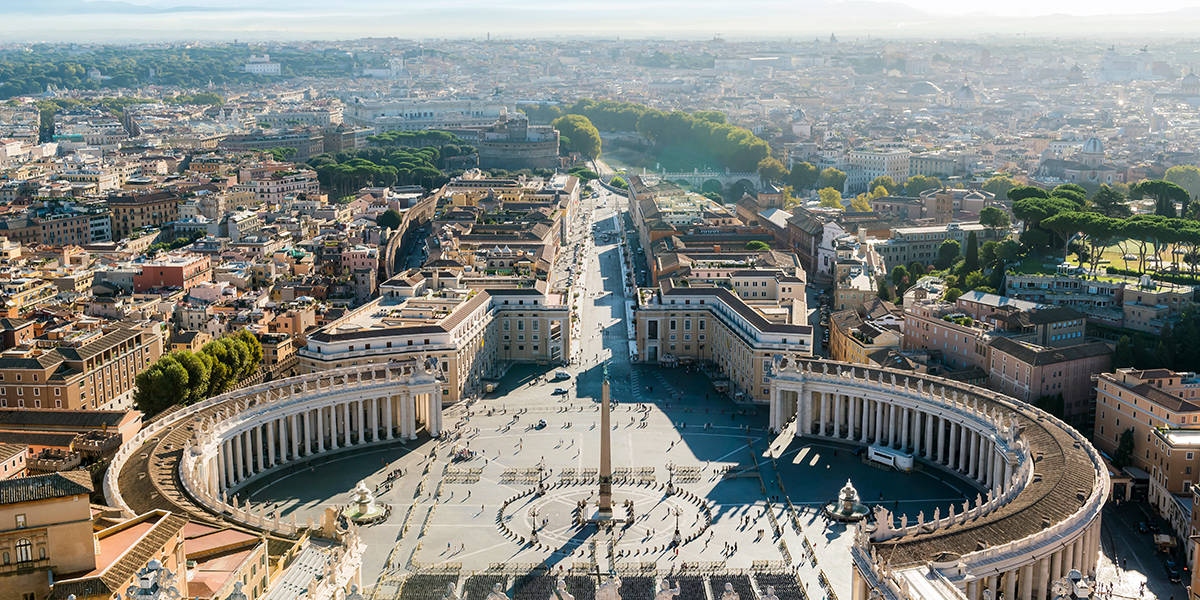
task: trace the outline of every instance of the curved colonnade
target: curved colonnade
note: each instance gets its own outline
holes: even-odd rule
[[[934,376],[827,361],[798,358],[780,360],[771,381],[770,428],[778,433],[794,422],[795,434],[871,447],[889,457],[911,457],[928,468],[949,470],[977,486],[976,498],[927,515],[894,515],[880,506],[874,510],[874,525],[860,527],[852,553],[855,564],[853,600],[866,600],[874,589],[888,598],[942,597],[981,600],[986,597],[1031,600],[1046,599],[1053,584],[1073,569],[1094,576],[1100,544],[1100,511],[1108,495],[1108,472],[1096,449],[1076,430],[1040,409],[992,391]]]
[[[201,402],[155,420],[117,452],[103,483],[108,503],[133,514],[122,492],[119,475],[126,462],[165,430],[185,428],[190,434],[174,467],[180,484],[189,499],[208,513],[274,534],[293,537],[310,524],[282,523],[278,514],[258,514],[237,500],[236,493],[247,484],[270,473],[321,456],[372,445],[415,439],[421,427],[431,436],[439,436],[442,426],[441,383],[435,372],[413,367],[412,363],[381,363],[313,373],[240,389]],[[192,507],[180,507],[181,513]]]

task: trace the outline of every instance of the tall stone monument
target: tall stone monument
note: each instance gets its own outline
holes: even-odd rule
[[[613,514],[612,505],[612,481],[610,403],[610,384],[607,371],[607,366],[605,364],[602,383],[601,418],[600,463],[598,478],[599,484],[598,515],[599,519],[611,519]]]

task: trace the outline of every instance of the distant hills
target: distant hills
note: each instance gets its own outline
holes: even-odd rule
[[[210,11],[219,9],[195,6],[175,5],[149,5],[110,0],[0,0],[0,14],[52,16],[90,14],[161,14],[165,13]]]

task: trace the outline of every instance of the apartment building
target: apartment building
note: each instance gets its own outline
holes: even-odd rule
[[[886,355],[889,350],[897,351],[901,349],[903,320],[893,305],[877,299],[875,306],[863,305],[857,308],[830,313],[829,321],[829,347],[830,357],[834,360],[862,364],[879,364],[881,355]]]
[[[308,195],[319,195],[319,185],[316,172],[306,169],[297,170],[275,171],[251,179],[237,186],[238,191],[251,193],[257,202],[268,204],[282,203],[285,199],[303,194]]]
[[[812,355],[812,327],[806,324],[772,321],[768,315],[726,288],[697,286],[677,287],[668,279],[661,283],[658,290],[643,292],[635,312],[637,361],[672,364],[699,362],[713,365],[727,378],[727,382],[718,382],[734,395],[763,403],[768,402],[770,374],[774,357],[781,354]]]
[[[93,338],[77,346],[59,346],[51,349],[27,347],[13,348],[0,353],[0,407],[121,410],[131,407],[136,375],[163,354],[163,342],[155,324],[143,327],[126,326]]]
[[[889,270],[896,265],[907,265],[914,261],[929,265],[934,263],[937,258],[939,248],[945,240],[954,240],[960,244],[960,252],[965,251],[969,234],[975,231],[979,245],[999,238],[999,232],[975,222],[955,223],[941,225],[920,227],[905,227],[893,229],[889,239],[875,243],[874,248]]]
[[[347,313],[308,336],[306,345],[298,350],[298,369],[303,373],[376,362],[436,359],[446,384],[443,388],[443,402],[452,403],[481,389],[482,378],[496,376],[504,363],[529,362],[553,365],[562,364],[570,355],[569,310],[562,297],[547,293],[544,280],[523,287],[464,287],[460,278],[445,272],[434,282],[432,273],[404,272],[380,286],[381,297]],[[495,285],[484,279],[483,285]]]
[[[11,479],[0,479],[0,600],[25,600],[48,597],[50,583],[56,574],[88,572],[96,567],[95,550],[92,541],[92,521],[89,499],[94,488],[89,473],[82,470]]]
[[[1130,462],[1135,479],[1135,488],[1144,484],[1148,500],[1162,516],[1170,521],[1180,536],[1186,540],[1190,533],[1192,487],[1200,478],[1200,410],[1200,377],[1196,373],[1171,371],[1166,369],[1140,370],[1123,368],[1111,373],[1101,373],[1096,380],[1097,398],[1093,444],[1111,456],[1115,454],[1125,431],[1131,431],[1133,446]]]
[[[1006,293],[1015,298],[1068,306],[1085,314],[1089,320],[1105,324],[1155,334],[1161,333],[1164,326],[1173,322],[1193,301],[1195,288],[1191,286],[1157,281],[1144,277],[1137,281],[1109,277],[1090,278],[1076,267],[1061,265],[1056,274],[1009,273],[1006,277]]]
[[[133,276],[133,288],[135,292],[144,292],[150,290],[166,288],[178,288],[186,291],[200,283],[212,280],[211,258],[207,256],[198,254],[172,254],[139,264],[141,271]]]
[[[846,153],[845,162],[847,177],[843,192],[850,193],[859,193],[869,191],[867,188],[872,180],[881,176],[889,176],[898,183],[904,181],[909,177],[911,152],[901,148],[888,148],[886,149],[873,149],[851,150]]]
[[[153,192],[149,193],[112,197],[108,201],[112,222],[112,236],[118,240],[128,237],[132,233],[143,228],[160,226],[179,218],[180,197],[171,192]]]

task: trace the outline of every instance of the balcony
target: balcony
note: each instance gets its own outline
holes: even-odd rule
[[[0,565],[0,576],[25,574],[39,570],[51,568],[51,562],[49,558],[35,559],[13,563],[9,563]]]

